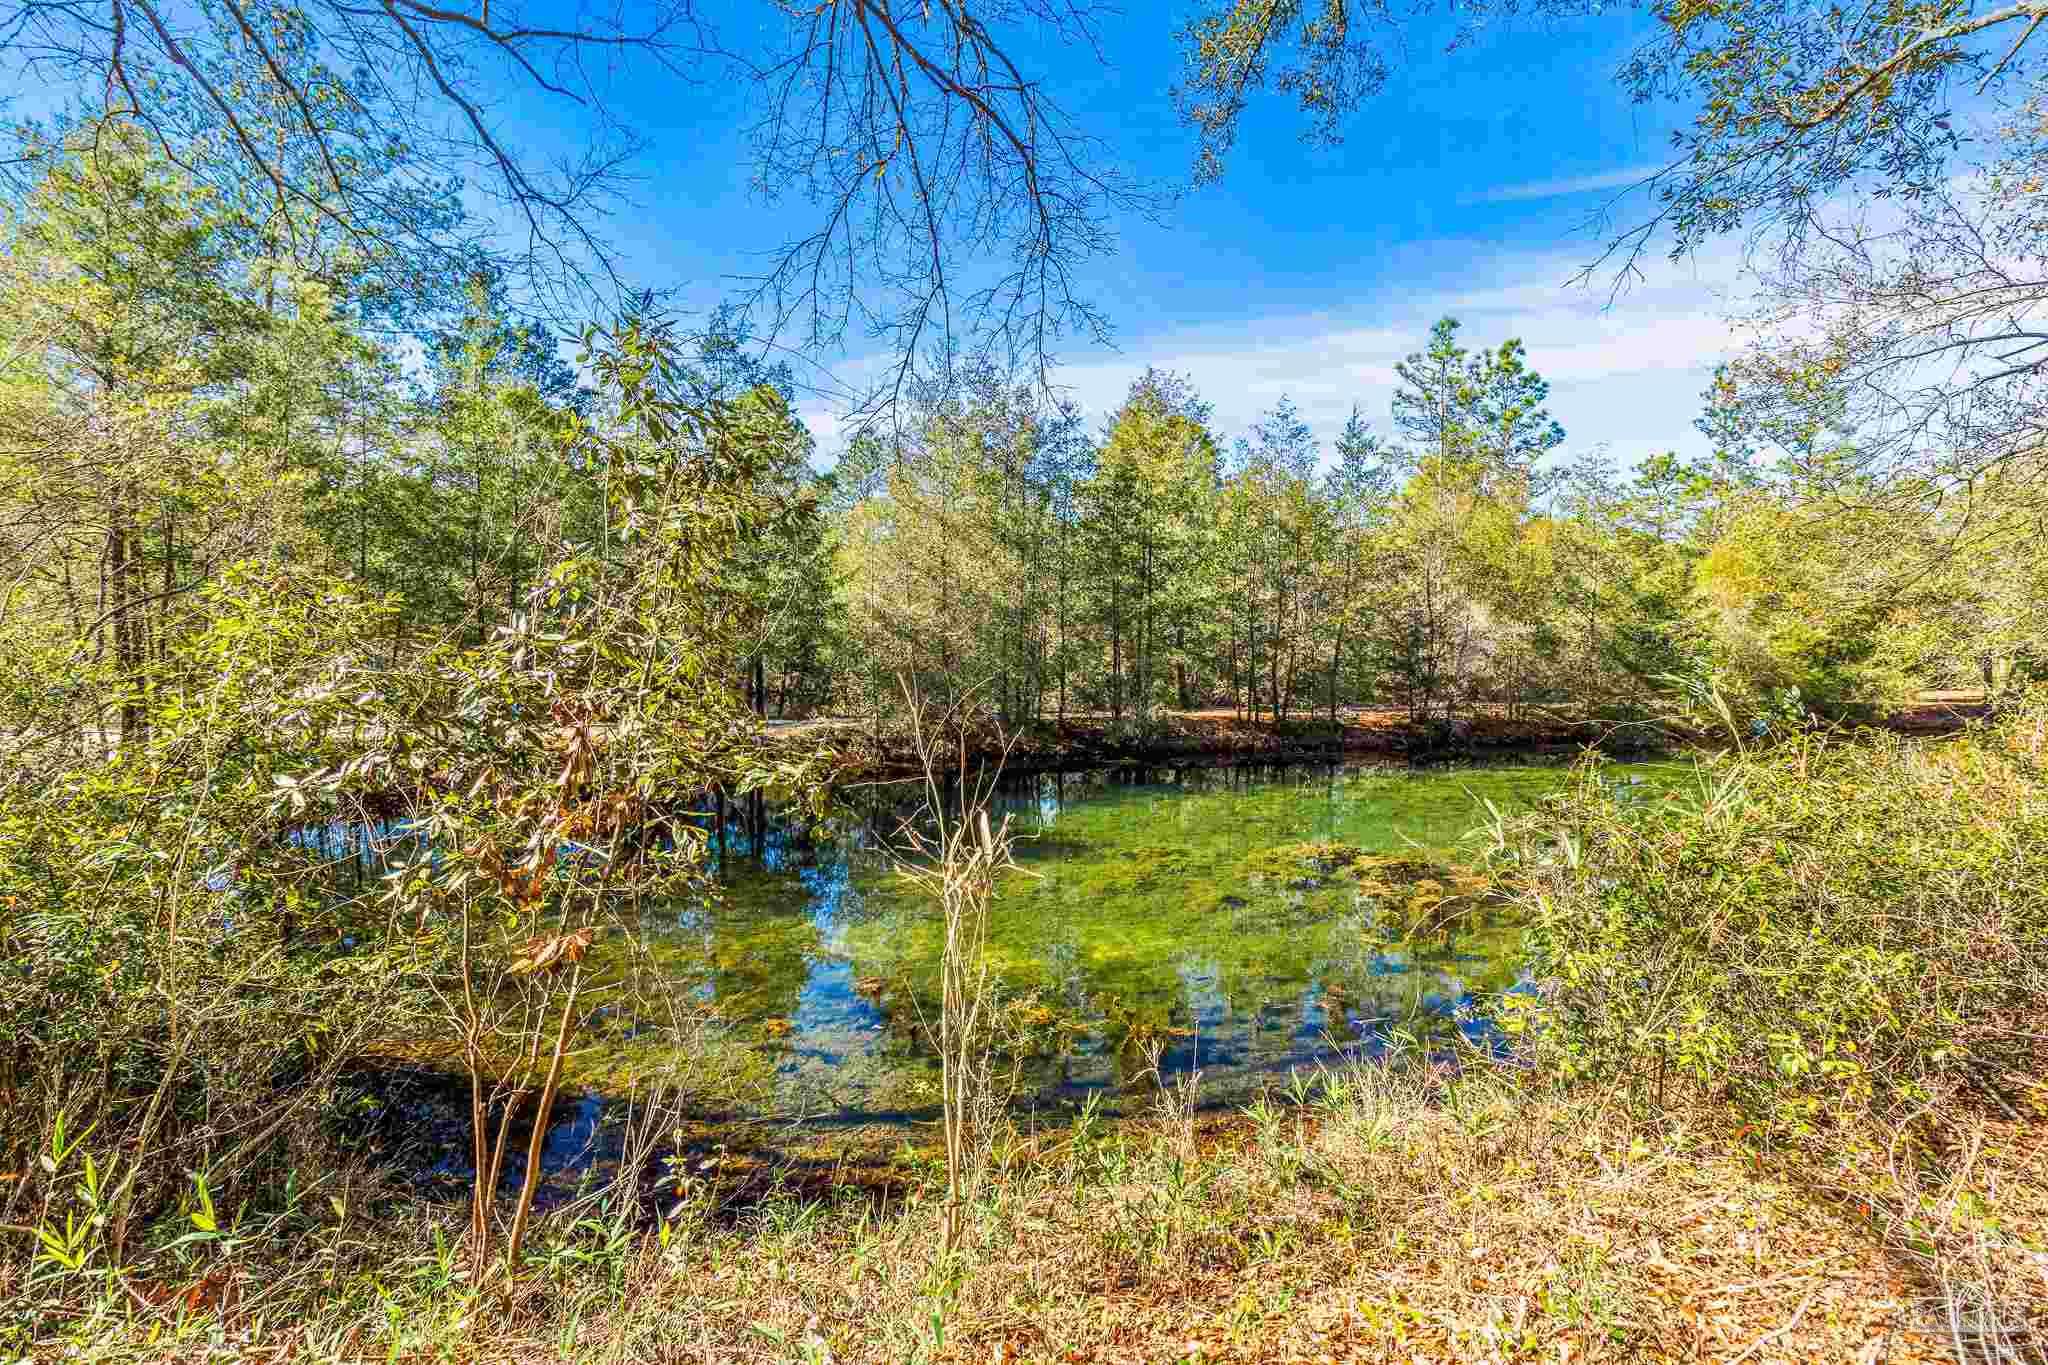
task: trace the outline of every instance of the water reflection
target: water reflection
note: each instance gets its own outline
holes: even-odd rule
[[[1025,1036],[1023,1083],[1034,1103],[1071,1103],[1130,1085],[1153,1064],[1169,1078],[1199,1068],[1213,1097],[1228,1100],[1295,1066],[1382,1051],[1394,1030],[1491,1043],[1471,1009],[1475,997],[1516,987],[1520,931],[1455,880],[1462,836],[1483,817],[1482,797],[1510,810],[1557,786],[1561,769],[1536,765],[1469,769],[1218,767],[1032,774],[1001,786],[994,813],[1012,818],[1022,873],[1006,884],[992,913],[990,947],[1011,1024]],[[755,802],[723,803],[706,818],[707,843],[722,890],[716,903],[664,911],[641,926],[663,970],[691,997],[715,1006],[731,1036],[756,1051],[773,1079],[757,1102],[766,1112],[811,1114],[915,1111],[935,1099],[936,1069],[918,1029],[936,1004],[937,914],[891,875],[888,849],[922,791],[909,785],[865,789],[821,821],[789,820]],[[654,1059],[626,1047],[579,1058],[582,1083],[619,1086]],[[1448,927],[1412,933],[1419,903],[1472,901]]]
[[[1166,1080],[1199,1069],[1214,1098],[1230,1099],[1297,1065],[1381,1052],[1396,1031],[1489,1045],[1494,1041],[1471,1009],[1476,997],[1518,988],[1519,928],[1455,866],[1473,857],[1460,841],[1484,815],[1483,801],[1510,811],[1557,787],[1565,773],[1554,764],[1421,770],[1390,766],[1119,768],[1023,775],[996,788],[993,813],[1012,820],[1021,871],[1006,881],[991,914],[989,946],[1024,1091],[1037,1103],[1070,1103],[1125,1087],[1156,1069]],[[916,1111],[936,1100],[936,1066],[921,1032],[936,1007],[939,915],[892,872],[891,851],[922,802],[923,786],[906,782],[844,793],[822,820],[777,813],[758,797],[710,800],[698,823],[719,894],[650,908],[638,928],[644,955],[675,1002],[712,1010],[720,1043],[750,1058],[753,1092],[742,1106],[780,1115]],[[669,1063],[655,1034],[622,1019],[574,1055],[568,1080],[582,1090],[622,1092]],[[332,824],[301,829],[300,844],[368,879],[393,863],[434,855],[410,828]],[[1663,785],[1667,769],[1641,764],[1616,780],[1649,793]],[[614,940],[595,951],[598,966],[627,946]]]
[[[1484,816],[1483,800],[1513,811],[1562,783],[1560,767],[1530,765],[1430,770],[1385,767],[1118,769],[1029,775],[999,788],[994,807],[1017,829],[1019,873],[1006,882],[991,913],[990,943],[1023,1102],[1042,1113],[1095,1100],[1113,1111],[1136,1084],[1199,1073],[1206,1101],[1233,1104],[1298,1067],[1381,1055],[1405,1032],[1438,1047],[1498,1044],[1474,1002],[1493,993],[1522,990],[1520,928],[1460,878],[1474,851],[1460,841]],[[936,1007],[939,916],[892,873],[890,851],[923,790],[906,784],[845,795],[824,819],[792,819],[755,800],[712,803],[701,824],[720,893],[713,899],[650,908],[639,931],[667,990],[716,1012],[715,1039],[751,1078],[725,1114],[841,1126],[925,1116],[937,1107],[937,1066],[919,1031]],[[671,1062],[657,1033],[620,1028],[576,1053],[568,1081],[580,1098],[558,1110],[542,1154],[548,1173],[573,1172],[608,1159],[605,1095],[622,1095]],[[405,841],[404,831],[309,831],[307,837],[370,866]],[[1621,774],[1648,793],[1667,785],[1677,771],[1647,764]],[[1446,923],[1416,909],[1440,902],[1462,907]],[[462,1152],[449,1151],[445,1172],[462,1173]]]

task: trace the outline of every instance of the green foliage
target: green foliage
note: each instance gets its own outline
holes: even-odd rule
[[[805,436],[778,395],[703,396],[680,349],[639,319],[586,339],[592,391],[568,401],[506,374],[507,327],[481,286],[439,391],[416,399],[384,347],[350,324],[332,286],[250,257],[204,196],[111,125],[60,150],[11,229],[0,306],[8,346],[0,383],[0,534],[14,570],[0,640],[0,958],[0,1163],[19,1170],[63,1131],[92,1131],[90,1239],[66,1221],[67,1183],[41,1167],[0,1192],[4,1212],[59,1230],[66,1257],[130,1257],[195,1172],[205,1216],[274,1202],[301,1157],[323,1170],[338,1160],[325,1110],[342,1071],[371,1055],[460,1056],[497,1112],[509,1110],[574,1029],[583,951],[651,894],[688,898],[701,892],[701,846],[670,809],[711,788],[805,796],[815,784],[804,756],[770,757],[737,683],[763,649],[797,650],[770,622],[801,594],[818,539]]]
[[[216,1191],[237,1196],[298,1119],[371,1033],[403,1039],[421,1002],[417,984],[394,979],[384,938],[314,843],[293,839],[273,816],[279,776],[299,771],[319,753],[335,712],[312,694],[352,661],[386,608],[350,596],[315,576],[243,564],[194,596],[192,631],[177,643],[151,688],[144,740],[107,761],[34,776],[10,774],[0,841],[0,932],[11,979],[0,1008],[0,1072],[9,1078],[1,1121],[10,1148],[37,1141],[59,1112],[100,1127],[101,1143],[124,1150],[127,1176],[107,1207],[117,1251],[131,1216],[146,1215],[183,1168],[223,1170]]]
[[[1765,752],[1703,762],[1692,789],[1648,801],[1586,767],[1572,790],[1520,830],[1512,855],[1531,917],[1535,969],[1550,985],[1539,1017],[1569,1071],[1627,1078],[1642,1088],[1689,1083],[1724,1095],[1772,1132],[1809,1136],[1873,1110],[1945,1097],[1961,1084],[1981,1085],[2000,1096],[2005,1069],[2021,1065],[2048,992],[2048,789],[2042,771],[2045,713],[2038,700],[2001,725],[1933,746],[1882,737],[1801,739]]]

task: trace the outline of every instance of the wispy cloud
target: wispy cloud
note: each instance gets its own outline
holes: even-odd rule
[[[1550,408],[1566,429],[1571,452],[1603,447],[1625,462],[1666,448],[1694,452],[1705,442],[1691,427],[1715,365],[1737,352],[1747,338],[1725,320],[1741,279],[1739,255],[1731,251],[1695,259],[1690,269],[1658,262],[1643,282],[1616,298],[1600,287],[1567,287],[1578,258],[1558,253],[1491,251],[1478,243],[1444,244],[1440,258],[1468,263],[1450,279],[1352,301],[1318,315],[1259,315],[1251,306],[1242,318],[1125,336],[1117,355],[1094,355],[1059,368],[1054,379],[1095,423],[1108,418],[1147,365],[1186,374],[1214,408],[1214,428],[1228,442],[1284,397],[1293,401],[1327,453],[1354,406],[1379,432],[1391,434],[1390,410],[1400,359],[1426,344],[1429,326],[1440,316],[1458,317],[1464,343],[1476,349],[1520,337],[1534,366],[1551,383]],[[840,427],[822,403],[803,405],[824,456],[836,454]]]
[[[1550,408],[1567,430],[1570,450],[1604,447],[1625,461],[1663,449],[1693,450],[1704,442],[1691,427],[1714,367],[1740,349],[1747,338],[1725,320],[1739,281],[1739,260],[1732,252],[1696,261],[1692,270],[1662,265],[1637,287],[1615,298],[1601,288],[1565,287],[1576,258],[1536,253],[1485,252],[1466,246],[1463,255],[1474,263],[1457,281],[1372,299],[1324,316],[1247,318],[1243,325],[1183,330],[1127,341],[1121,356],[1063,367],[1058,376],[1090,414],[1106,417],[1147,364],[1186,373],[1215,407],[1215,427],[1228,440],[1285,396],[1292,399],[1327,451],[1354,406],[1373,427],[1388,434],[1397,363],[1426,344],[1428,328],[1440,316],[1459,318],[1463,343],[1476,348],[1520,337],[1534,366],[1551,383]]]
[[[1462,197],[1461,203],[1473,203],[1529,201],[1563,197],[1589,192],[1622,189],[1639,184],[1662,167],[1651,164],[1574,177],[1559,178],[1505,185]]]

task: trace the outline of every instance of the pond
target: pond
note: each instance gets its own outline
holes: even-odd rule
[[[1204,1098],[1229,1103],[1304,1065],[1379,1052],[1399,1033],[1488,1044],[1487,1026],[1470,1012],[1474,997],[1519,988],[1521,930],[1466,869],[1481,853],[1469,837],[1494,807],[1517,812],[1565,781],[1563,766],[1531,764],[1427,769],[1389,766],[1137,769],[1034,775],[1003,786],[995,806],[1016,832],[1016,862],[991,911],[990,942],[1019,1104],[1055,1110],[1094,1100],[1106,1107],[1155,1068],[1169,1078],[1199,1071]],[[940,923],[936,910],[892,872],[889,845],[915,793],[881,787],[854,794],[825,822],[810,825],[734,811],[712,837],[722,891],[714,903],[648,915],[640,930],[658,970],[717,1021],[703,1030],[734,1112],[828,1121],[910,1117],[937,1105],[937,1067],[919,1020],[934,1017]],[[620,1094],[672,1061],[622,1027],[576,1054],[569,1079],[582,1089]],[[1614,781],[1661,788],[1682,771],[1672,764],[1612,765]]]
[[[1404,1034],[1435,1050],[1499,1044],[1474,1004],[1490,994],[1527,988],[1521,927],[1474,873],[1488,809],[1519,813],[1568,780],[1564,764],[1534,762],[1461,767],[1347,766],[1124,768],[1019,777],[999,788],[993,810],[1011,820],[1018,868],[1004,880],[991,913],[989,945],[1006,1048],[1001,1074],[1020,1118],[1059,1122],[1086,1106],[1107,1114],[1143,1107],[1157,1082],[1196,1080],[1202,1104],[1240,1103],[1299,1069],[1381,1054]],[[718,891],[710,900],[650,909],[634,936],[600,940],[590,959],[613,987],[580,1030],[543,1143],[541,1201],[554,1204],[625,1164],[626,1113],[659,1085],[684,1096],[687,1119],[664,1140],[665,1152],[773,1184],[804,1170],[824,1186],[932,1136],[940,1073],[922,1024],[936,1011],[939,912],[893,871],[892,850],[923,789],[903,784],[842,792],[825,820],[796,821],[749,803],[704,822]],[[427,1182],[456,1195],[470,1180],[466,1101],[433,1087],[364,1102],[406,1139]],[[1603,778],[1648,800],[1682,783],[1690,763],[1609,764]],[[523,1176],[523,1139],[507,1159],[502,1189],[514,1190]],[[682,1023],[687,1040],[642,1025],[652,1017]]]

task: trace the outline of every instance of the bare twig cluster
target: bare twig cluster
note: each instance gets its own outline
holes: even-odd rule
[[[992,825],[988,809],[1001,765],[970,773],[964,737],[958,746],[955,770],[948,775],[929,714],[911,683],[904,683],[915,748],[924,770],[926,825],[905,824],[906,855],[898,860],[898,873],[930,896],[943,915],[938,1019],[926,1022],[941,1061],[942,1123],[947,1175],[945,1211],[941,1230],[942,1254],[951,1254],[959,1245],[966,1202],[980,1174],[1002,1106],[994,1060],[996,993],[988,958],[989,911],[999,877],[1014,866],[1008,817]]]

